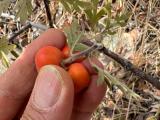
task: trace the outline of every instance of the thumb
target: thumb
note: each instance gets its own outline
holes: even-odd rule
[[[65,70],[57,66],[47,65],[41,69],[38,76],[29,101],[23,114],[21,120],[69,120],[72,112],[73,101],[74,93],[73,84],[71,79]]]

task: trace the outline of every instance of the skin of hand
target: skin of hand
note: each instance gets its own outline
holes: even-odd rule
[[[96,86],[97,75],[92,75],[92,81],[89,87],[82,94],[74,95],[74,89],[72,81],[70,77],[66,71],[62,67],[52,65],[48,65],[42,68],[39,73],[37,73],[34,62],[34,57],[37,51],[42,47],[48,45],[52,45],[60,49],[64,47],[66,41],[66,37],[60,30],[50,29],[46,31],[30,44],[27,46],[22,54],[10,67],[5,73],[0,76],[0,120],[15,120],[19,119],[24,120],[89,120],[91,117],[91,115],[97,107],[103,98],[105,94],[106,89],[105,85]],[[88,68],[90,73],[92,74],[93,70],[89,64],[85,60],[84,63]],[[97,62],[99,64],[96,60],[93,61]]]

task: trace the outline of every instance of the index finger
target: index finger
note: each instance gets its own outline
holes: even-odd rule
[[[12,119],[16,113],[19,109],[21,105],[27,96],[28,96],[32,89],[34,84],[37,73],[35,69],[34,61],[34,57],[37,51],[42,47],[48,45],[52,45],[60,49],[64,46],[66,39],[65,41],[65,36],[61,31],[52,29],[49,29],[40,36],[29,45],[26,48],[22,54],[11,66],[1,77],[0,75],[0,119]]]

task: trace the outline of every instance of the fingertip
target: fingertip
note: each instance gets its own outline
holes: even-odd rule
[[[70,90],[74,95],[74,87],[73,82],[70,76],[67,72],[67,71],[63,69],[63,68],[59,66],[55,66],[55,68],[59,71],[60,71],[62,78],[64,81],[66,85],[67,83],[69,90],[70,88]]]
[[[72,112],[73,104],[74,91],[73,84],[71,81],[71,79],[67,72],[62,68],[58,66],[52,65],[45,65],[40,71],[35,83],[35,85],[31,94],[31,96],[23,115],[21,119],[23,120],[34,119],[34,120],[38,119],[57,120],[65,120],[65,119],[69,120],[70,117]],[[59,114],[62,113],[63,113],[63,115]],[[66,109],[67,107],[67,111]]]
[[[89,101],[93,103],[92,104],[98,105],[100,103],[104,96],[106,91],[106,87],[107,88],[105,83],[103,83],[99,85],[97,84],[98,76],[97,75],[93,75],[92,77],[92,81],[90,85],[86,91],[86,93],[85,91],[86,96],[90,97],[91,101]]]
[[[75,109],[82,112],[93,112],[101,102],[102,101],[104,97],[106,92],[106,88],[107,88],[105,84],[97,85],[97,81],[98,77],[97,75],[92,75],[92,79],[91,83],[86,90],[87,91],[85,91],[82,93],[77,95],[76,98],[75,104],[77,107]],[[78,100],[81,99],[80,101]]]
[[[55,29],[52,28],[48,29],[48,31],[50,34],[54,34],[53,33],[57,35],[57,39],[55,35],[55,37],[58,41],[59,39],[59,43],[57,40],[57,45],[61,50],[63,48],[66,43],[66,37],[63,31],[62,31],[58,29]]]
[[[62,49],[64,46],[66,42],[66,38],[64,33],[60,30],[52,28],[51,28],[47,30],[43,33],[43,34],[36,39],[35,42],[40,42],[37,44],[41,44],[42,46],[47,45],[53,45],[58,48]]]

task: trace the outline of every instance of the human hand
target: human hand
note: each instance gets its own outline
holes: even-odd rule
[[[63,48],[65,43],[65,37],[63,33],[57,30],[49,29],[40,36],[29,45],[27,47],[23,53],[11,66],[5,73],[0,76],[0,120],[10,120],[15,119],[15,120],[19,119],[24,120],[89,120],[92,114],[101,101],[105,93],[106,88],[105,85],[97,86],[96,83],[97,75],[92,75],[92,81],[89,87],[84,93],[74,96],[74,89],[72,81],[70,77],[66,71],[62,68],[58,66],[48,65],[42,68],[38,74],[36,70],[34,63],[34,57],[37,51],[42,47],[48,45],[52,45],[58,48]],[[92,74],[92,69],[87,62],[83,62],[88,68]]]

